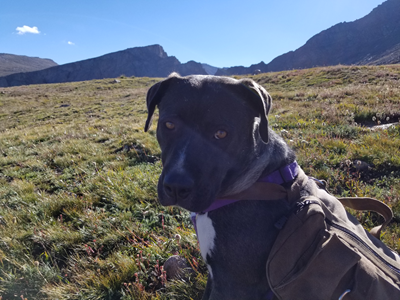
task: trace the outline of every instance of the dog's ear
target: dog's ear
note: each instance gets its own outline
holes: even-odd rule
[[[168,88],[172,81],[176,80],[180,76],[176,73],[171,73],[168,78],[162,81],[155,84],[148,90],[146,100],[147,104],[148,116],[145,124],[144,131],[147,132],[152,124],[153,116],[156,107],[160,102],[165,92]]]
[[[241,84],[245,86],[254,96],[249,98],[249,102],[260,114],[260,120],[259,129],[260,135],[262,139],[267,144],[269,140],[268,133],[268,114],[270,110],[272,102],[272,99],[268,92],[261,86],[252,80],[248,79],[241,80]]]

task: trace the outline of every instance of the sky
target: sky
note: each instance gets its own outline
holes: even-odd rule
[[[44,0],[0,0],[0,53],[6,53],[53,59],[58,65],[96,57],[129,48],[156,44],[160,44],[169,56],[174,56],[182,63],[192,60],[218,67],[247,66],[263,61],[267,63],[276,57],[289,51],[296,50],[314,35],[340,22],[351,22],[368,14],[385,0],[219,0],[114,0],[110,1],[98,0],[70,0],[66,1]]]

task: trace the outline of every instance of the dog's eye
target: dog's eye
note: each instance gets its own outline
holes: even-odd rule
[[[227,136],[227,132],[223,130],[219,130],[214,134],[214,138],[217,139],[222,139],[226,137]]]
[[[175,128],[175,124],[171,122],[166,122],[165,125],[167,128],[171,130]]]

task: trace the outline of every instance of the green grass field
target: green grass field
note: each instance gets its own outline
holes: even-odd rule
[[[119,84],[110,79],[71,83],[0,88],[0,299],[200,299],[208,274],[200,256],[195,234],[186,211],[160,206],[157,201],[156,184],[161,171],[160,152],[155,136],[155,124],[148,133],[142,132],[146,115],[145,96],[149,87],[161,79],[147,78],[127,78],[121,75]],[[393,249],[400,251],[400,125],[384,129],[371,129],[376,125],[399,122],[400,114],[400,65],[372,67],[341,66],[271,73],[250,76],[268,90],[273,98],[273,107],[269,120],[272,127],[296,150],[299,162],[307,174],[328,181],[330,191],[338,196],[365,196],[378,198],[393,208],[395,219],[383,234],[383,240]],[[175,253],[184,257],[196,272],[185,281],[166,281],[162,266],[166,259]],[[353,212],[368,229],[380,219],[373,213]]]

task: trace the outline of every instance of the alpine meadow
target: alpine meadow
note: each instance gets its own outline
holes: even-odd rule
[[[116,79],[107,79],[77,82],[0,88],[0,299],[110,299],[200,299],[206,283],[207,269],[201,258],[195,232],[188,212],[175,207],[163,207],[158,203],[156,186],[162,167],[159,148],[155,137],[156,125],[147,134],[142,130],[147,116],[146,95],[148,88],[162,78],[132,77],[121,76]],[[339,66],[266,73],[248,76],[266,88],[274,100],[268,122],[297,153],[297,161],[308,175],[328,182],[328,191],[338,197],[374,197],[393,208],[394,220],[383,233],[382,239],[391,249],[400,250],[400,65],[368,66]],[[162,265],[172,255],[182,256],[193,271],[181,280],[170,280]],[[380,224],[383,219],[375,213],[351,211],[367,229]]]

